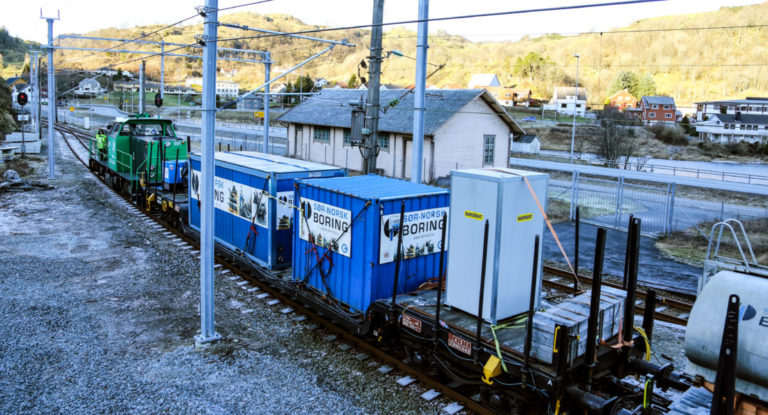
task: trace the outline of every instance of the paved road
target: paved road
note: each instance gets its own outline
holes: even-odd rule
[[[679,292],[695,294],[698,280],[702,272],[701,268],[679,263],[663,257],[660,251],[655,247],[653,238],[648,237],[641,237],[638,280],[649,286],[657,287]],[[603,273],[618,276],[623,275],[627,233],[608,228],[607,234]],[[579,268],[593,269],[593,264],[597,226],[582,223],[580,231],[580,255]],[[554,225],[555,230],[569,258],[573,262],[574,242],[574,231],[575,227],[573,222],[563,222]],[[547,228],[543,242],[543,257],[562,264],[563,269],[567,266],[551,234]]]

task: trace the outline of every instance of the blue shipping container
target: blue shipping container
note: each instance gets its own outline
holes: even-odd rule
[[[185,168],[187,165],[187,160],[166,160],[164,168],[164,183],[169,184],[179,184],[184,182],[185,176]]]
[[[260,265],[272,269],[282,268],[290,265],[292,253],[292,243],[294,180],[303,178],[344,176],[344,170],[336,167],[257,152],[216,152],[214,187],[214,234],[217,243],[236,253],[243,253]],[[191,227],[199,231],[200,225],[200,177],[201,161],[199,152],[190,154],[191,168],[188,188],[190,193],[189,220]]]
[[[396,250],[401,204],[405,207],[401,271],[398,280],[398,294],[415,290],[427,280],[438,276],[443,214],[448,214],[449,190],[373,175],[351,177],[301,180],[297,182],[295,199],[302,209],[294,214],[298,228],[294,229],[293,280],[303,282],[356,313],[365,312],[373,301],[393,295]]]

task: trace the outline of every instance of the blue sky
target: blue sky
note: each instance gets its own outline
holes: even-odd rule
[[[636,20],[657,16],[682,14],[716,10],[720,7],[761,3],[754,0],[671,0],[666,2],[616,6],[581,10],[482,18],[430,23],[430,32],[442,30],[474,40],[515,40],[525,34],[566,33],[601,30],[624,26]],[[6,27],[12,35],[41,42],[46,40],[46,23],[39,18],[41,7],[44,14],[53,16],[60,9],[62,19],[54,24],[54,34],[67,33],[81,33],[105,27],[127,27],[144,24],[171,23],[194,14],[194,6],[203,4],[205,0],[154,0],[107,1],[79,0],[29,0],[14,3],[13,13],[5,13],[0,18],[0,24]],[[309,24],[336,26],[367,24],[371,22],[373,0],[275,0],[267,3],[242,7],[230,12],[249,11],[260,13],[279,13],[290,14]],[[500,0],[462,1],[452,0],[431,0],[430,5],[430,17],[441,17],[578,4],[600,3],[594,0],[547,0],[536,2]],[[417,0],[385,0],[384,22],[412,20],[417,18]],[[223,8],[250,2],[247,0],[219,0],[219,7]],[[199,17],[190,22],[201,22]]]

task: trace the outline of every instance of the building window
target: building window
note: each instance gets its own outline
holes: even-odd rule
[[[378,144],[380,149],[385,151],[389,151],[389,149],[390,139],[389,134],[380,134],[378,137]]]
[[[656,113],[654,112],[649,112],[648,115],[649,118],[654,118],[656,117]]]
[[[663,108],[664,110],[668,110],[670,109],[670,105],[664,105]]]
[[[314,127],[313,141],[323,143],[330,143],[330,128],[326,127]]]
[[[567,106],[567,104],[566,103],[562,103],[561,106],[561,108],[566,108]]]
[[[665,113],[665,118],[672,118],[672,114],[670,113]]]
[[[744,130],[745,129],[745,125],[743,124],[742,124],[739,126],[740,130]]]
[[[576,104],[576,108],[581,108],[581,104]]]
[[[483,164],[484,166],[489,165],[493,165],[494,163],[495,138],[495,135],[484,135],[484,147]]]
[[[343,145],[347,146],[351,146],[351,132],[349,129],[345,129],[343,132]]]
[[[653,109],[657,109],[659,108],[658,104],[652,104],[651,107]]]

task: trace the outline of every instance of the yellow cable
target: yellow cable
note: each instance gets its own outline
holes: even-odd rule
[[[646,348],[645,358],[646,362],[651,360],[651,348],[650,341],[647,336],[647,335],[643,328],[638,326],[634,326],[634,330],[639,333],[644,340]]]

